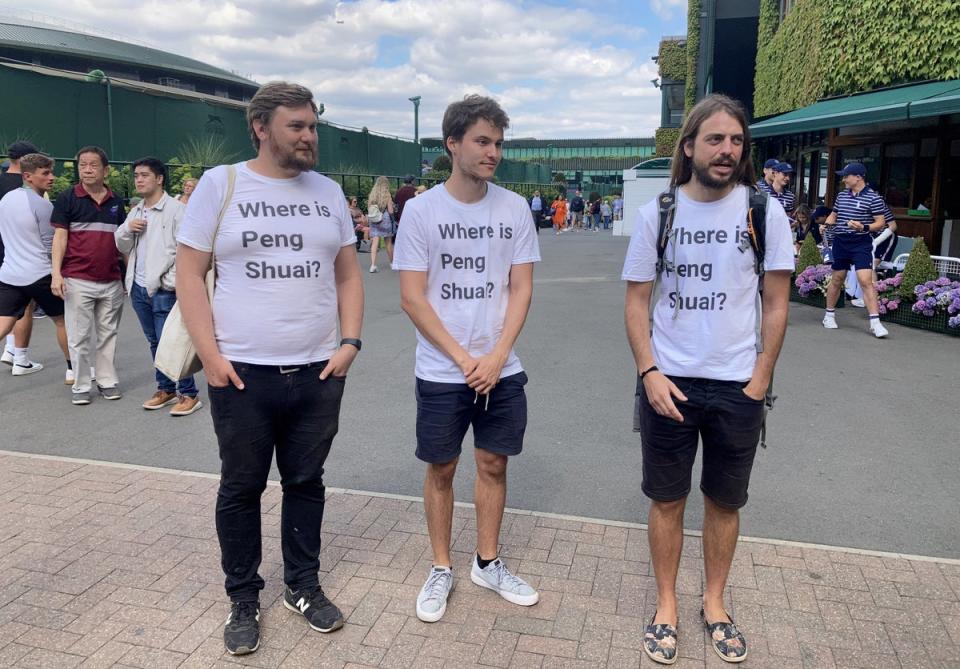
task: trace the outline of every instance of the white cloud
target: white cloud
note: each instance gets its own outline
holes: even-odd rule
[[[665,20],[673,19],[674,10],[680,10],[685,12],[688,4],[687,0],[650,0],[650,7],[653,12]]]
[[[247,75],[261,82],[283,78],[308,85],[326,106],[326,120],[412,137],[412,105],[406,98],[421,94],[421,136],[437,136],[445,106],[469,92],[483,92],[499,99],[512,119],[513,135],[543,137],[651,136],[659,121],[660,97],[649,81],[656,77],[656,67],[648,58],[656,52],[659,35],[655,27],[645,29],[601,12],[539,4],[540,0],[358,0],[347,2],[327,0],[147,0],[134,6],[123,0],[48,0],[42,10],[61,21],[76,22]],[[660,14],[685,4],[685,0],[651,0],[651,7]],[[0,0],[0,11],[19,8],[11,0]]]

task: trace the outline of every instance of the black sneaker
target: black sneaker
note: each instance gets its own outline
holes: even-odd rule
[[[326,597],[321,588],[318,586],[314,589],[304,589],[294,592],[288,586],[284,592],[284,606],[290,610],[300,614],[306,619],[312,629],[324,633],[328,633],[343,627],[343,616],[339,609]]]
[[[260,641],[260,628],[259,621],[260,617],[259,606],[258,602],[232,602],[231,610],[224,629],[224,643],[228,652],[233,655],[243,655],[253,653],[258,649]]]

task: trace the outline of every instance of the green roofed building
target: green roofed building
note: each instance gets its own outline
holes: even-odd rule
[[[653,156],[655,151],[654,138],[642,138],[535,139],[531,138],[517,138],[505,140],[503,146],[503,159],[541,164],[549,167],[552,174],[562,173],[569,186],[587,188],[592,184],[622,185],[623,171]],[[441,139],[423,139],[424,158],[431,161],[443,152]]]
[[[125,41],[48,26],[38,23],[0,18],[0,62],[39,66],[80,73],[98,70],[107,76],[179,89],[239,101],[249,101],[258,88],[258,84],[243,76],[193,59]]]

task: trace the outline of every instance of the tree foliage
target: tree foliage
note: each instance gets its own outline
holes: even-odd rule
[[[776,0],[762,0],[755,83],[754,105],[757,117],[776,114],[808,105],[823,97],[858,92],[907,82],[960,78],[960,0],[862,0],[853,4],[830,0],[798,0],[779,26],[771,22],[771,11],[776,11]],[[772,24],[776,32],[768,37]]]

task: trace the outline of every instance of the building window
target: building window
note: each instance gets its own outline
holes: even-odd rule
[[[661,84],[662,104],[661,126],[666,127],[680,127],[683,121],[685,100],[684,99],[684,82],[670,82]]]

